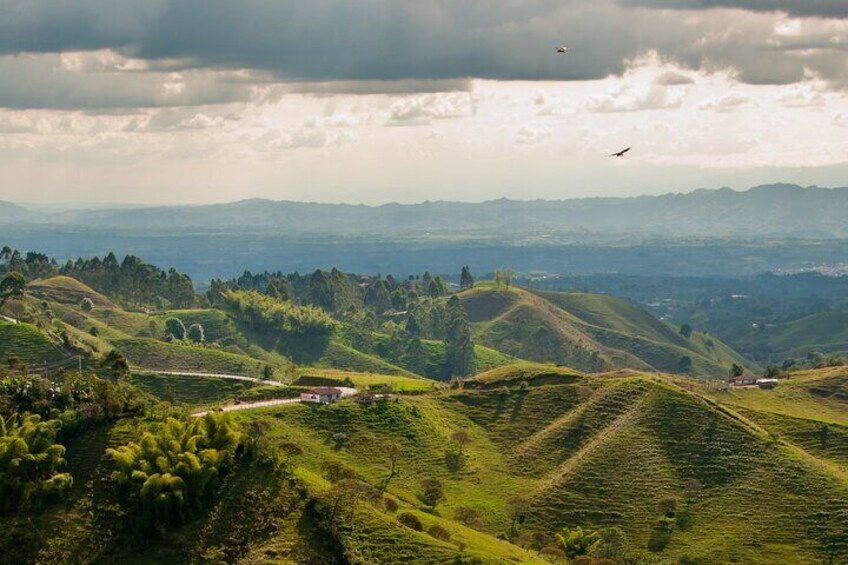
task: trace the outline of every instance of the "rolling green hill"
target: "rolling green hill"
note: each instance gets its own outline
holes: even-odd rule
[[[726,390],[716,383],[631,371],[592,375],[548,365],[525,363],[486,371],[457,388],[449,388],[363,405],[347,400],[328,406],[294,404],[233,413],[264,446],[284,447],[285,458],[273,466],[261,458],[244,458],[224,481],[211,509],[190,523],[140,545],[129,544],[120,529],[105,526],[110,506],[92,506],[109,466],[95,463],[106,445],[124,441],[135,425],[130,421],[117,424],[104,439],[81,443],[68,452],[69,465],[95,481],[75,490],[71,500],[36,519],[29,531],[48,532],[31,550],[40,552],[39,563],[58,563],[71,554],[82,563],[289,563],[484,564],[556,562],[553,532],[578,526],[591,529],[618,527],[625,536],[615,558],[635,563],[676,564],[682,563],[811,564],[848,559],[848,473],[843,466],[848,450],[848,368],[798,373],[772,390]],[[328,528],[327,515],[339,491],[359,484],[368,496],[345,499],[343,527]],[[433,508],[423,503],[422,480],[433,478],[444,485],[444,498]],[[398,451],[397,474],[386,482],[393,448]],[[663,499],[674,499],[673,518],[657,509]],[[510,510],[522,499],[521,521],[513,521]],[[461,449],[452,437],[461,429],[469,436]],[[408,527],[405,515],[412,515],[422,524],[421,531]],[[823,447],[818,430],[826,423],[831,431]],[[328,372],[317,375],[335,379],[348,374]],[[823,416],[809,412],[821,405]]]
[[[757,334],[740,338],[740,342],[750,347],[757,346],[771,361],[779,363],[785,359],[804,357],[808,352],[835,353],[848,353],[848,311],[830,311],[819,313],[782,323],[768,325],[762,329],[754,330]]]
[[[0,363],[5,364],[7,359],[11,357],[16,357],[25,363],[35,368],[45,363],[52,364],[69,359],[70,355],[52,341],[50,337],[41,330],[28,323],[12,324],[0,319]]]
[[[532,292],[515,288],[505,291],[496,290],[489,285],[480,285],[460,295],[479,343],[522,358],[542,362],[552,362],[592,372],[623,368],[669,372],[684,372],[703,377],[724,376],[732,363],[751,366],[747,361],[716,338],[697,333],[692,334],[688,339],[680,335],[677,330],[627,302],[610,296],[578,293]]]

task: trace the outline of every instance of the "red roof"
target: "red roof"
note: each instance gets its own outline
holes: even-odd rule
[[[342,391],[336,388],[332,387],[317,387],[308,391],[309,394],[324,395],[341,395]]]

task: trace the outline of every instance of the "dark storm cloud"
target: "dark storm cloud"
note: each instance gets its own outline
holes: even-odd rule
[[[846,85],[846,40],[830,35],[797,39],[795,45],[770,42],[775,18],[765,14],[718,11],[705,8],[731,5],[753,10],[782,8],[797,14],[845,16],[847,1],[800,1],[622,0],[431,1],[395,0],[245,0],[240,2],[211,0],[0,0],[0,54],[45,53],[102,49],[112,49],[161,69],[250,69],[278,81],[319,85],[322,91],[360,91],[352,84],[362,82],[367,90],[401,80],[405,85],[428,84],[430,89],[453,89],[467,78],[522,80],[594,80],[623,72],[627,61],[652,50],[689,68],[734,68],[745,82],[780,84],[801,81],[807,68],[838,85]],[[554,54],[554,47],[564,42],[572,48],[565,57]],[[44,94],[39,105],[50,106],[50,95]],[[9,103],[0,88],[0,106]],[[657,9],[671,6],[691,11]],[[19,103],[26,104],[26,96],[18,96]],[[17,80],[9,74],[1,80]],[[344,88],[333,89],[334,81]]]
[[[844,0],[619,0],[620,4],[625,5],[651,7],[666,9],[683,9],[694,10],[712,8],[736,8],[753,11],[777,11],[796,16],[834,18],[848,18],[848,1]]]

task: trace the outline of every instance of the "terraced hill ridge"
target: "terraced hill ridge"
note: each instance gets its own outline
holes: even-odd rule
[[[715,337],[697,332],[686,338],[675,328],[657,319],[647,312],[623,300],[611,296],[581,293],[533,292],[518,288],[498,290],[491,285],[483,284],[461,294],[462,302],[474,327],[474,335],[479,343],[523,359],[541,362],[550,362],[594,372],[624,368],[675,373],[685,373],[704,378],[723,377],[734,362],[756,370],[756,367]]]
[[[81,555],[82,562],[151,563],[193,562],[199,554],[228,563],[381,563],[391,564],[506,563],[561,563],[554,534],[564,528],[600,529],[617,527],[623,535],[611,562],[798,564],[840,563],[848,558],[848,368],[795,373],[772,390],[728,390],[721,384],[634,370],[593,375],[550,365],[523,363],[484,372],[462,385],[369,404],[346,400],[330,406],[294,405],[239,411],[235,416],[266,445],[286,450],[285,465],[270,468],[259,460],[245,459],[223,485],[211,512],[143,547],[125,547],[119,538],[96,533],[96,518],[83,511],[87,489],[78,489],[79,499],[64,511],[41,518],[52,540],[40,550],[43,563],[47,553]],[[371,495],[346,499],[343,525],[327,529],[327,508],[348,484]],[[89,469],[103,441],[69,451],[70,464]],[[445,497],[433,506],[424,502],[423,480],[436,478],[442,483]],[[131,422],[113,428],[109,442],[123,441]],[[311,377],[338,378],[345,373],[324,372]],[[391,453],[396,453],[396,473],[390,477]],[[461,429],[468,439],[459,445],[455,438]]]

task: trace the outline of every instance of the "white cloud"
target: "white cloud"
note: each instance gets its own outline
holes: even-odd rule
[[[519,128],[515,135],[515,143],[519,145],[537,145],[546,141],[551,137],[551,131],[548,127],[540,125],[527,125]]]
[[[476,112],[476,100],[473,94],[447,93],[433,94],[419,95],[402,98],[393,102],[389,110],[385,125],[396,126],[412,126],[429,125],[434,120],[441,120],[471,116]]]
[[[729,112],[736,111],[741,109],[754,107],[756,104],[752,98],[746,95],[732,94],[728,94],[705,101],[698,105],[698,109],[703,110],[721,112]]]

